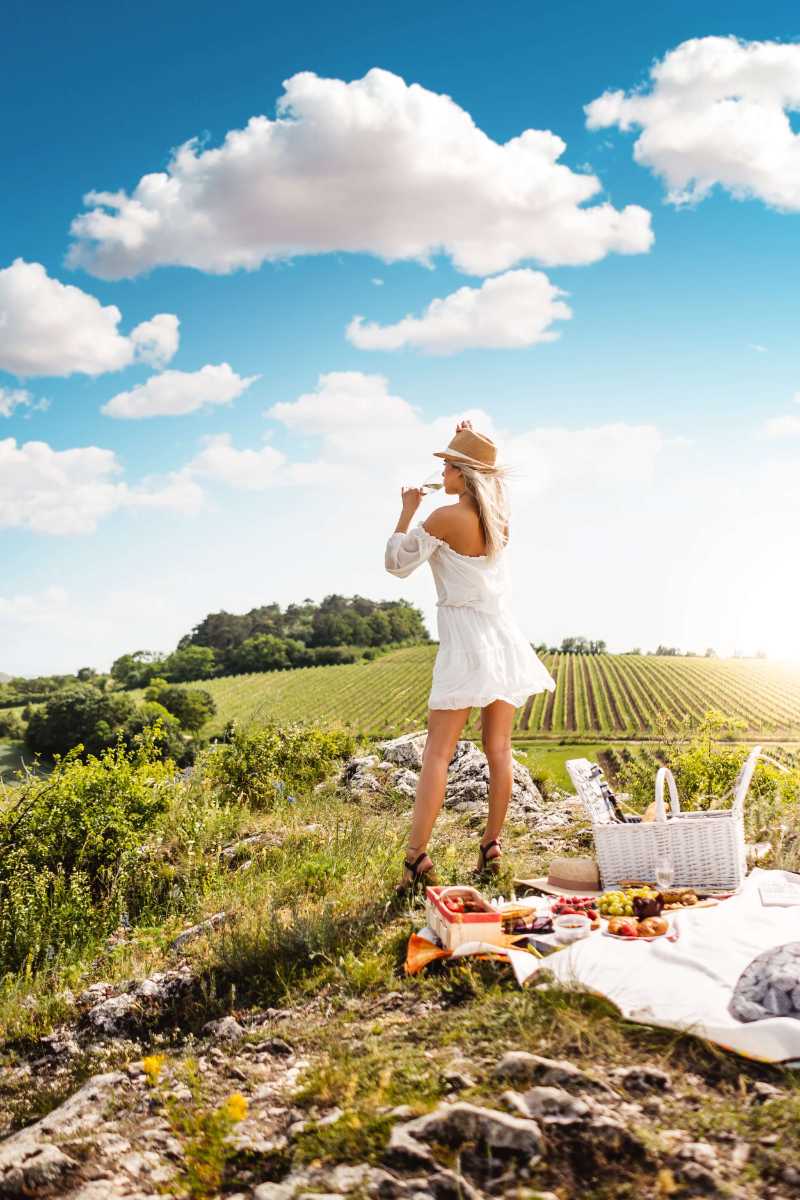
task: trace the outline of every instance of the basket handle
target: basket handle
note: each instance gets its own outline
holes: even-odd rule
[[[761,746],[756,746],[749,754],[738,776],[734,786],[734,794],[732,806],[732,814],[738,819],[743,815],[745,800],[750,787],[757,763],[762,751]]]
[[[670,768],[662,765],[657,772],[655,783],[655,802],[656,808],[655,819],[659,822],[666,822],[666,814],[664,800],[664,787],[666,782],[669,790],[672,815],[679,816],[681,812],[680,803],[675,778]]]

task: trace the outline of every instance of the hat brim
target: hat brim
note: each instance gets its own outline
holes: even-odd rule
[[[461,463],[468,465],[480,470],[488,471],[492,471],[496,470],[496,464],[490,464],[453,451],[443,451],[433,452],[434,456],[456,464]]]
[[[547,895],[570,897],[574,896],[591,898],[598,897],[603,894],[603,888],[587,887],[578,884],[568,889],[550,884],[547,877],[533,879],[514,879],[514,887],[524,887],[541,892]]]

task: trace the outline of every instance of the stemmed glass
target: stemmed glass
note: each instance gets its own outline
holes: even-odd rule
[[[672,859],[669,854],[662,854],[658,859],[656,865],[655,880],[658,890],[662,892],[670,887],[674,878],[674,867]]]
[[[443,481],[441,472],[434,472],[426,478],[420,487],[421,494],[426,494],[443,488]]]

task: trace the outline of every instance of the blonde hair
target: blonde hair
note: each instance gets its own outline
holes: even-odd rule
[[[495,558],[505,546],[508,539],[509,507],[504,484],[505,469],[501,467],[477,469],[465,464],[457,463],[451,461],[451,465],[455,466],[461,471],[465,484],[465,488],[475,501],[486,544],[486,557]]]

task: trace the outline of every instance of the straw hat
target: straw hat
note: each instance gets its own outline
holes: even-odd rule
[[[588,896],[599,894],[602,890],[598,866],[594,859],[586,858],[571,858],[564,857],[553,859],[550,863],[547,876],[529,880],[515,880],[515,884],[524,885],[545,893],[559,896]]]
[[[462,463],[479,470],[492,470],[496,467],[497,447],[488,437],[466,427],[456,432],[445,450],[434,452],[436,456],[451,462],[456,466]]]

